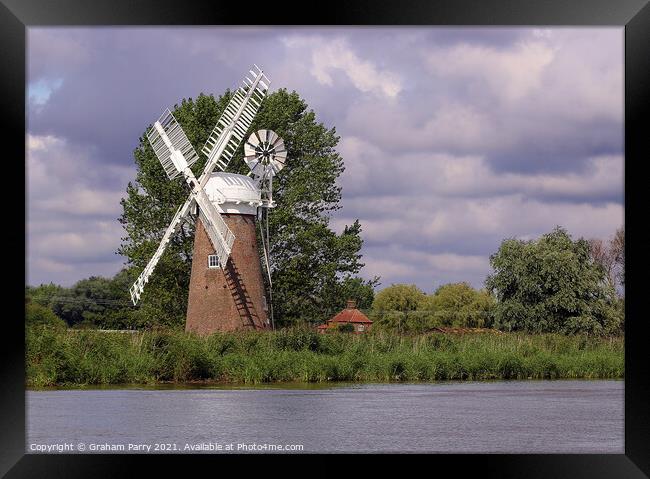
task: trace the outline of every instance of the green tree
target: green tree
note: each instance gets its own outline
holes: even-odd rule
[[[429,327],[442,326],[465,327],[491,327],[494,305],[494,298],[485,290],[477,291],[464,281],[459,283],[452,283],[440,286],[433,294],[426,297],[421,304],[421,309],[430,313]]]
[[[109,329],[131,329],[138,325],[135,310],[130,302],[130,298],[125,297],[124,291],[128,289],[135,279],[134,271],[123,269],[112,278],[92,277],[78,281],[71,289],[72,296],[78,303],[68,307],[75,308],[77,316],[72,322],[76,327]]]
[[[38,286],[25,286],[25,296],[29,301],[43,305],[50,306],[52,299],[62,294],[65,289],[61,286],[51,283],[47,284],[42,284]]]
[[[426,296],[415,284],[392,284],[392,285],[379,291],[375,296],[372,306],[372,315],[380,327],[393,329],[399,332],[418,331],[424,323],[421,320],[423,316],[416,314]]]
[[[72,288],[66,288],[52,283],[47,284],[42,284],[36,287],[26,286],[26,301],[43,306],[49,309],[70,326],[82,320],[83,302],[76,298]]]
[[[25,323],[26,327],[44,327],[42,326],[58,329],[66,329],[66,323],[55,314],[50,308],[37,303],[32,302],[28,300],[25,306]]]
[[[329,228],[330,215],[340,207],[341,189],[335,182],[344,170],[343,161],[335,149],[339,139],[334,128],[326,128],[295,91],[290,93],[283,89],[270,94],[264,101],[248,133],[263,128],[275,130],[284,140],[288,151],[286,166],[274,180],[274,199],[278,206],[269,212],[270,259],[276,324],[284,325],[305,321],[319,321],[327,318],[333,306],[342,307],[351,288],[365,298],[379,280],[361,281],[355,279],[363,264],[359,253],[362,243],[358,220],[338,235]],[[135,182],[129,183],[120,220],[127,234],[117,252],[125,256],[130,267],[139,273],[149,261],[178,206],[187,198],[188,190],[182,181],[169,181],[143,134],[134,155],[137,171]],[[188,221],[172,240],[145,289],[138,315],[139,324],[147,325],[160,324],[180,326],[184,323],[192,257],[193,225]],[[195,99],[185,99],[172,110],[198,153],[230,98],[231,92],[227,91],[217,98],[201,94]],[[228,169],[232,172],[247,173],[242,144]],[[191,168],[199,176],[207,158],[200,152],[200,159]]]
[[[92,277],[80,280],[69,288],[51,284],[26,288],[26,301],[46,307],[72,327],[89,327],[107,329],[121,329],[130,328],[136,325],[133,318],[134,309],[123,292],[130,287],[135,278],[133,274],[127,270],[123,269],[112,278]]]
[[[82,323],[88,327],[93,326],[100,326],[102,317],[110,307],[111,297],[111,280],[108,278],[94,276],[79,281],[72,286],[71,291],[72,295],[69,302],[63,304],[66,313],[63,316],[69,324],[78,325]]]
[[[564,229],[558,227],[535,241],[523,241],[515,239],[507,239],[502,242],[498,251],[489,258],[494,271],[486,280],[486,287],[496,296],[495,323],[498,328],[508,330],[523,330],[531,332],[548,332],[605,334],[620,331],[622,319],[616,308],[616,293],[609,282],[605,269],[592,258],[588,241],[582,238],[574,241]]]

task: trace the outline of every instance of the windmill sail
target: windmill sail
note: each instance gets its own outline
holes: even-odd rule
[[[192,202],[190,200],[180,207],[175,214],[162,239],[155,253],[149,262],[130,289],[130,293],[133,304],[137,303],[151,274],[164,252],[172,237],[179,229],[183,219],[188,213]]]
[[[169,109],[166,109],[157,122],[163,130],[163,134],[155,127],[151,128],[147,134],[148,139],[156,155],[170,180],[175,179],[181,172],[173,162],[171,146],[182,154],[188,166],[193,164],[200,158],[197,154],[183,130]],[[165,134],[167,138],[166,142]]]
[[[178,229],[183,219],[189,212],[193,199],[199,205],[200,217],[211,242],[221,261],[226,262],[230,254],[235,237],[205,193],[198,181],[189,167],[190,161],[194,162],[198,156],[182,129],[170,111],[166,110],[150,131],[147,136],[155,153],[170,179],[174,178],[182,172],[187,182],[192,187],[192,193],[188,199],[177,211],[165,233],[154,255],[130,290],[132,302],[137,303],[147,281],[165,250],[173,235]]]
[[[214,168],[217,167],[224,172],[240,144],[252,122],[268,90],[270,81],[255,64],[254,70],[250,70],[241,87],[237,89],[218,121],[201,151],[208,157],[205,169],[200,179],[202,185]]]

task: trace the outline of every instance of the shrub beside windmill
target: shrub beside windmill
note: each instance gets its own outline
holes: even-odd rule
[[[207,157],[206,165],[200,177],[196,178],[190,168],[199,158],[184,132],[170,111],[166,110],[149,131],[147,137],[157,157],[171,181],[182,174],[190,189],[190,194],[184,204],[180,206],[164,234],[159,247],[130,290],[133,303],[137,303],[149,278],[171,239],[183,222],[197,217],[187,313],[186,330],[207,334],[218,330],[225,331],[241,329],[264,329],[272,327],[271,291],[266,298],[262,269],[256,236],[256,223],[260,225],[265,265],[270,289],[270,267],[268,257],[268,240],[261,222],[268,218],[268,209],[275,206],[272,197],[272,179],[282,168],[286,159],[286,152],[283,141],[271,130],[261,130],[251,135],[245,145],[245,161],[251,170],[246,176],[225,172],[268,91],[270,81],[256,65],[235,93],[223,112],[202,150]]]

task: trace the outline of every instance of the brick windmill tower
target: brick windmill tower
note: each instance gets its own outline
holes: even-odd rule
[[[206,335],[217,330],[228,331],[243,329],[264,329],[272,326],[270,303],[266,296],[261,262],[256,234],[256,225],[259,225],[263,248],[263,255],[269,286],[271,281],[268,259],[268,238],[262,225],[268,218],[268,209],[275,206],[272,197],[272,178],[283,168],[286,157],[283,140],[272,130],[261,130],[251,135],[245,146],[245,161],[251,169],[250,176],[221,172],[212,174],[205,187],[206,194],[217,208],[235,237],[229,260],[221,262],[201,222],[196,226],[187,313],[186,330]]]
[[[170,111],[166,110],[146,135],[157,157],[171,180],[182,174],[190,189],[190,194],[184,204],[180,206],[165,233],[157,250],[130,290],[133,303],[137,303],[149,278],[171,238],[180,228],[183,222],[195,219],[195,238],[188,303],[186,330],[204,334],[242,329],[266,329],[273,326],[272,310],[270,306],[270,270],[268,258],[268,236],[263,233],[262,222],[266,219],[268,228],[268,209],[275,206],[272,197],[272,179],[282,168],[286,159],[286,151],[283,140],[270,130],[261,130],[251,135],[245,145],[245,161],[251,170],[247,176],[224,172],[253,120],[268,90],[270,81],[256,65],[230,100],[202,150],[207,159],[203,174],[197,179],[189,167],[198,160],[198,155],[180,126]],[[255,229],[259,223],[269,287],[269,296],[267,300]]]

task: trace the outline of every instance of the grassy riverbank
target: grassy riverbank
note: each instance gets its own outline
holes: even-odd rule
[[[475,380],[497,379],[622,378],[624,374],[624,338],[599,338],[580,336],[507,334],[476,334],[454,335],[438,333],[410,336],[376,333],[364,335],[336,334],[321,335],[305,330],[290,330],[266,333],[215,334],[205,339],[181,332],[160,332],[116,333],[81,330],[74,331],[34,328],[27,331],[27,387],[63,385],[180,382],[201,380],[234,383],[356,381],[386,382],[393,381]]]

